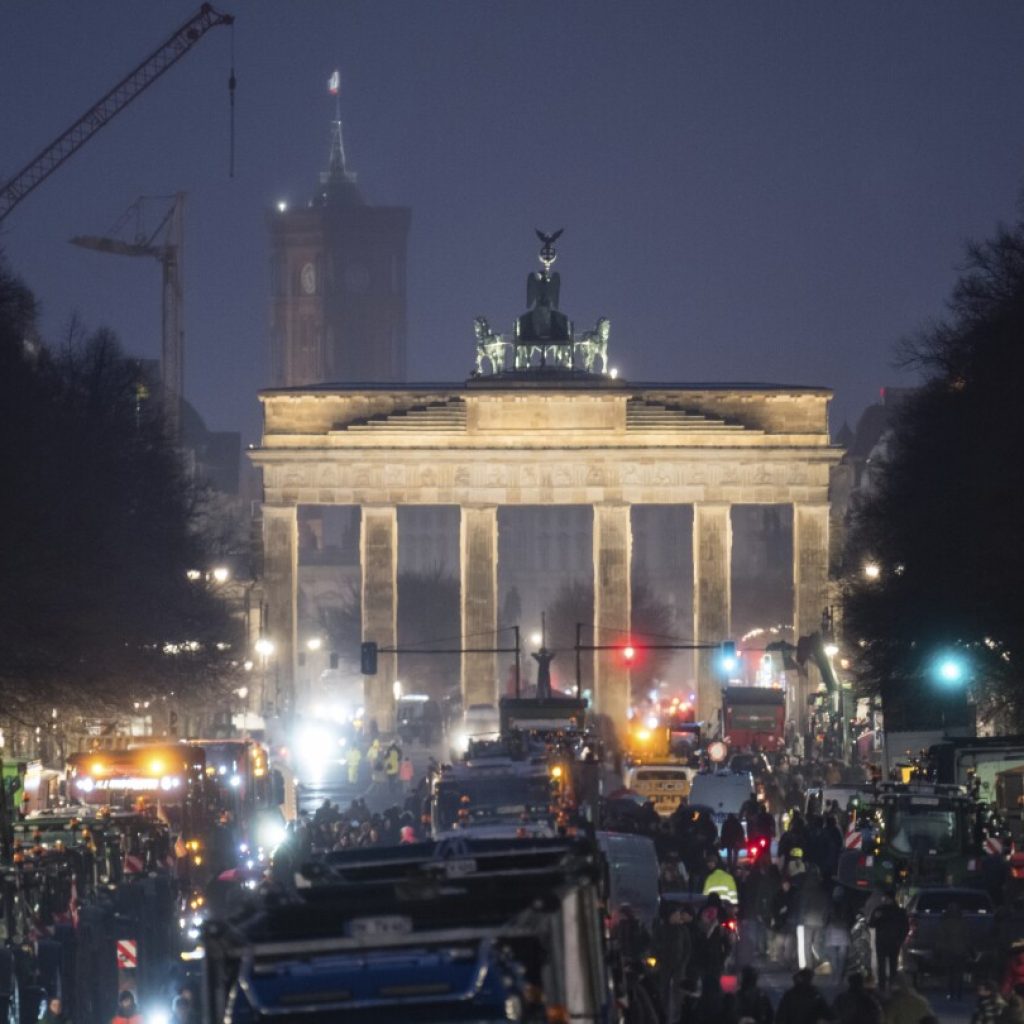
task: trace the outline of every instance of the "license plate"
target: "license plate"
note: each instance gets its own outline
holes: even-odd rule
[[[408,917],[396,915],[356,918],[349,922],[347,930],[349,936],[358,940],[369,940],[407,935],[412,932],[412,921]]]

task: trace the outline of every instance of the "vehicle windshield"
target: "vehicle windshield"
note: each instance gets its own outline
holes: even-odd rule
[[[437,793],[436,821],[439,828],[445,830],[457,827],[460,822],[460,810],[466,810],[464,821],[469,825],[485,825],[509,823],[547,821],[550,817],[550,784],[545,776],[528,777],[503,776],[469,780],[454,780],[440,784]]]
[[[889,817],[888,833],[891,837],[891,844],[898,853],[912,854],[951,853],[957,851],[959,835],[956,807],[937,798],[900,797],[892,805]]]

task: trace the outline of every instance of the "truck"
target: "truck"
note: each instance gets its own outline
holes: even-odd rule
[[[551,764],[546,756],[516,758],[496,753],[492,756],[466,759],[460,763],[443,765],[430,779],[429,809],[431,836],[437,840],[452,835],[466,835],[511,838],[554,836],[556,830],[558,796],[562,781],[562,767],[560,763]]]
[[[286,1021],[393,1024],[469,1021],[488,1023],[545,1020],[609,1022],[618,1020],[600,905],[602,870],[595,846],[584,840],[554,839],[512,843],[471,838],[332,853],[296,871],[293,863],[282,874],[298,883],[283,894],[249,894],[249,903],[227,919],[210,919],[204,929],[203,1019],[239,1024],[271,1018]]]
[[[945,737],[928,747],[927,760],[936,782],[965,786],[982,802],[994,804],[1001,816],[1009,825],[1016,841],[1020,843],[1023,837],[1022,806],[1018,799],[1020,794],[1012,782],[1018,770],[1024,768],[1024,736],[1012,735],[997,737]]]
[[[877,786],[872,804],[862,803],[860,811],[863,839],[857,847],[844,850],[840,857],[837,875],[838,883],[850,889],[865,890],[911,887],[980,885],[983,850],[979,847],[975,827],[977,803],[962,787],[922,782],[886,783]]]
[[[586,699],[563,696],[553,696],[545,698],[501,698],[499,708],[501,737],[506,738],[513,732],[538,734],[544,736],[558,733],[575,735],[583,734],[587,704]]]
[[[732,750],[759,749],[772,753],[779,751],[785,744],[785,692],[782,688],[761,686],[727,686],[723,695],[723,737]]]

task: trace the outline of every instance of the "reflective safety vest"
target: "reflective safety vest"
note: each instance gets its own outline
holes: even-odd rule
[[[738,893],[737,884],[733,876],[721,867],[711,872],[705,880],[702,892],[706,896],[716,892],[722,900],[727,900],[735,906],[738,902]]]

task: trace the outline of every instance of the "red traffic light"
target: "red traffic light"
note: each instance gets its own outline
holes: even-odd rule
[[[622,652],[623,660],[628,664],[634,661],[636,654],[635,648],[631,645],[628,645],[622,648]]]

